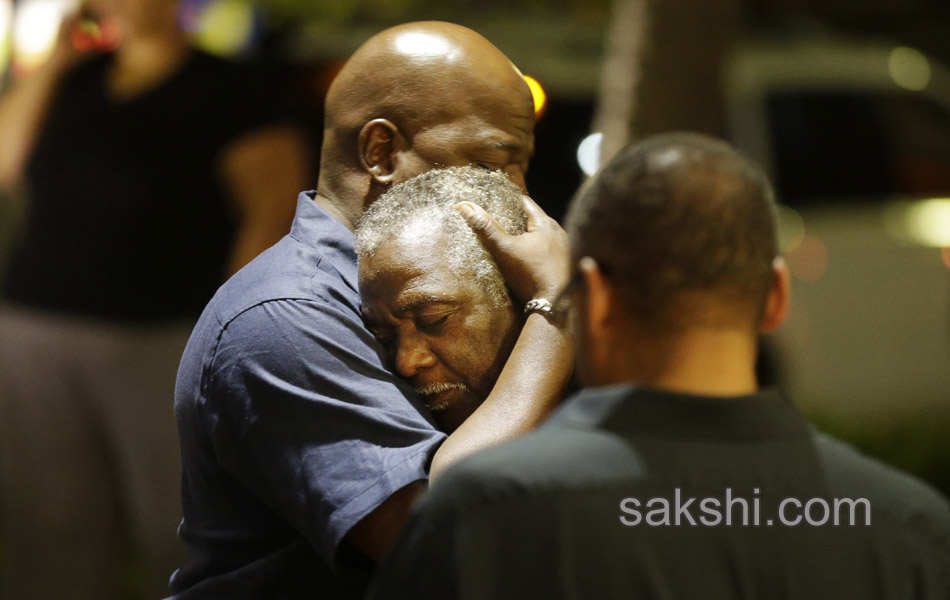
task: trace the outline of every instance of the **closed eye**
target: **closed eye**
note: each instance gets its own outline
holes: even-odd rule
[[[421,316],[417,318],[416,323],[418,330],[429,333],[437,333],[440,329],[448,320],[452,313],[447,313],[441,316]]]

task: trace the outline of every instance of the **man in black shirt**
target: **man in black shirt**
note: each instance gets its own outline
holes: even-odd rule
[[[780,325],[789,302],[789,277],[776,248],[773,193],[762,172],[726,144],[699,135],[675,134],[652,138],[624,151],[575,198],[568,217],[574,275],[561,304],[577,346],[577,372],[588,389],[570,399],[539,431],[464,460],[444,474],[421,504],[374,586],[374,598],[856,598],[950,598],[950,504],[923,483],[861,455],[846,445],[815,432],[776,392],[758,389],[754,373],[757,336]]]

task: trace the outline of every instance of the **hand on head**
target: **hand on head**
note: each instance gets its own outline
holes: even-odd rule
[[[570,262],[567,237],[562,227],[550,217],[529,196],[523,196],[523,204],[527,219],[527,232],[519,235],[510,235],[484,209],[470,202],[459,203],[456,207],[478,236],[497,264],[508,286],[519,300],[523,303],[536,298],[542,298],[553,301],[567,283]]]

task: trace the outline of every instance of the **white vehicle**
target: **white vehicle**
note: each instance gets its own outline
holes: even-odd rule
[[[773,338],[782,382],[791,399],[807,413],[835,418],[863,427],[917,418],[947,419],[950,410],[950,72],[917,50],[881,41],[852,40],[834,36],[744,42],[738,46],[725,71],[724,86],[730,136],[736,144],[763,164],[776,184],[782,205],[782,241],[793,275],[793,300],[789,318]]]

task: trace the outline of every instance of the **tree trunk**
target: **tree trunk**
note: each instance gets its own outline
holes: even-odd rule
[[[607,41],[600,94],[594,120],[594,130],[604,133],[601,158],[604,163],[629,141],[663,131],[690,130],[715,135],[723,134],[723,104],[720,80],[724,59],[740,31],[742,0],[615,0]]]

